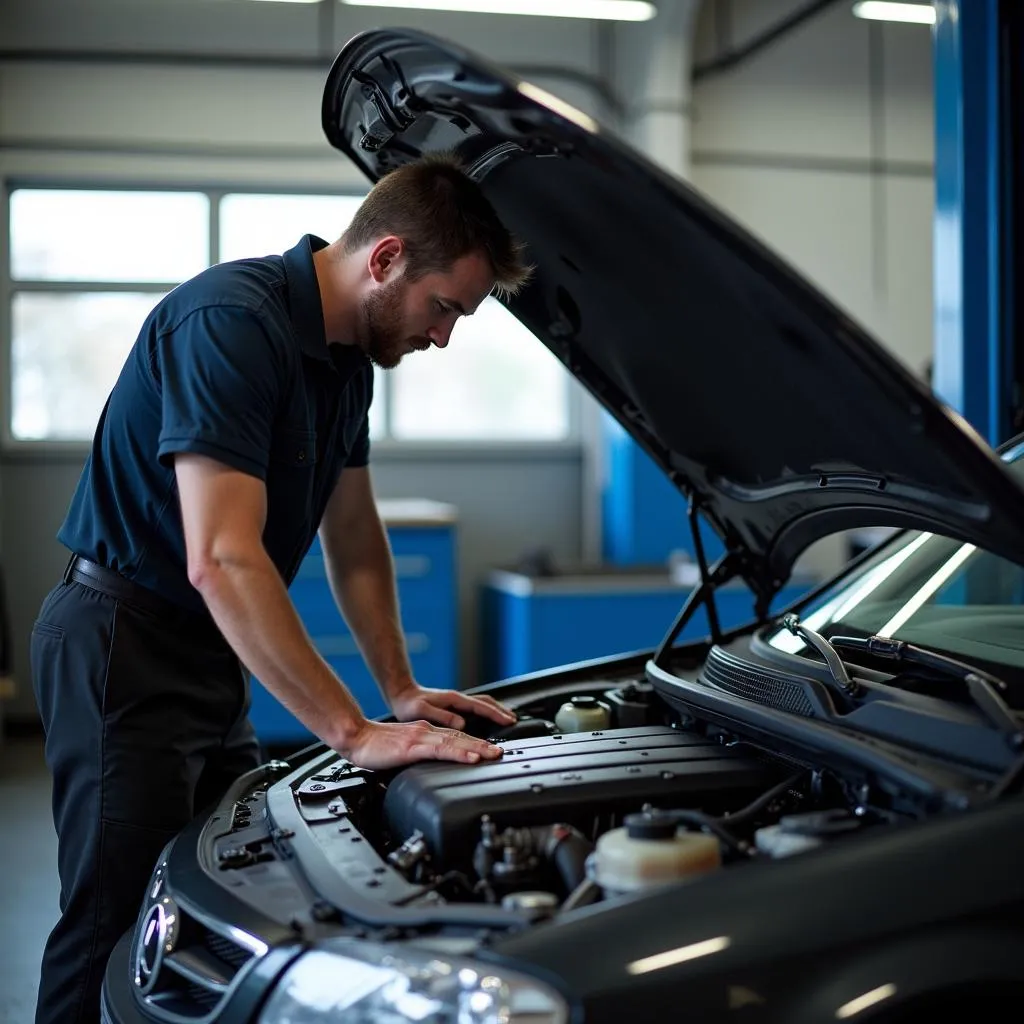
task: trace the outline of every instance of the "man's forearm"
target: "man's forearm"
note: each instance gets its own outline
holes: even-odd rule
[[[242,559],[207,563],[195,583],[220,630],[245,665],[296,718],[331,747],[344,753],[348,744],[366,720],[348,691],[313,647],[297,615],[278,572],[264,551]]]
[[[372,674],[388,700],[411,683],[413,679],[400,620],[393,562],[386,534],[378,517],[374,515],[361,523],[357,534],[351,534],[332,546],[333,556],[327,560],[328,578],[337,603],[356,640]]]

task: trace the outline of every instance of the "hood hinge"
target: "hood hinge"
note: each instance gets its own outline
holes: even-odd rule
[[[393,76],[394,98],[388,96],[386,91],[374,77],[364,71],[353,71],[352,79],[358,83],[364,99],[363,108],[363,134],[358,144],[361,149],[371,152],[377,152],[391,140],[396,134],[405,130],[416,120],[416,115],[410,108],[409,102],[411,94],[398,71],[390,66],[390,62],[382,59],[384,66]]]

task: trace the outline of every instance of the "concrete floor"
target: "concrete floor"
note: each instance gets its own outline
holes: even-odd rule
[[[29,1024],[33,1019],[42,950],[47,936],[58,915],[59,886],[56,865],[56,842],[50,810],[50,779],[42,756],[42,740],[0,740],[0,913],[0,1021],[4,1024]]]

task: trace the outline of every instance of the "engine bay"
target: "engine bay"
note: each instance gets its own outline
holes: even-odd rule
[[[230,872],[236,895],[257,899],[266,912],[266,872],[297,859],[323,902],[370,923],[399,925],[407,917],[440,925],[539,921],[581,907],[769,859],[804,853],[852,834],[916,816],[892,801],[871,800],[860,782],[763,750],[720,727],[691,718],[661,696],[644,677],[559,685],[515,707],[520,720],[503,730],[481,720],[467,727],[504,747],[502,760],[475,766],[429,761],[391,772],[367,772],[328,751],[278,783],[235,806],[243,812],[215,842],[217,873]]]

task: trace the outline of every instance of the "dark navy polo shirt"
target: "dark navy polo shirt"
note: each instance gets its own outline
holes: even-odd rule
[[[267,493],[266,549],[285,582],[290,583],[314,537],[331,492],[343,468],[367,465],[369,455],[368,414],[373,384],[372,366],[357,345],[327,345],[319,289],[311,255],[328,243],[309,234],[284,255],[217,264],[170,292],[148,316],[101,414],[90,454],[58,537],[71,551],[104,565],[186,607],[205,611],[203,599],[189,583],[173,456],[186,452],[202,454],[265,481]]]

